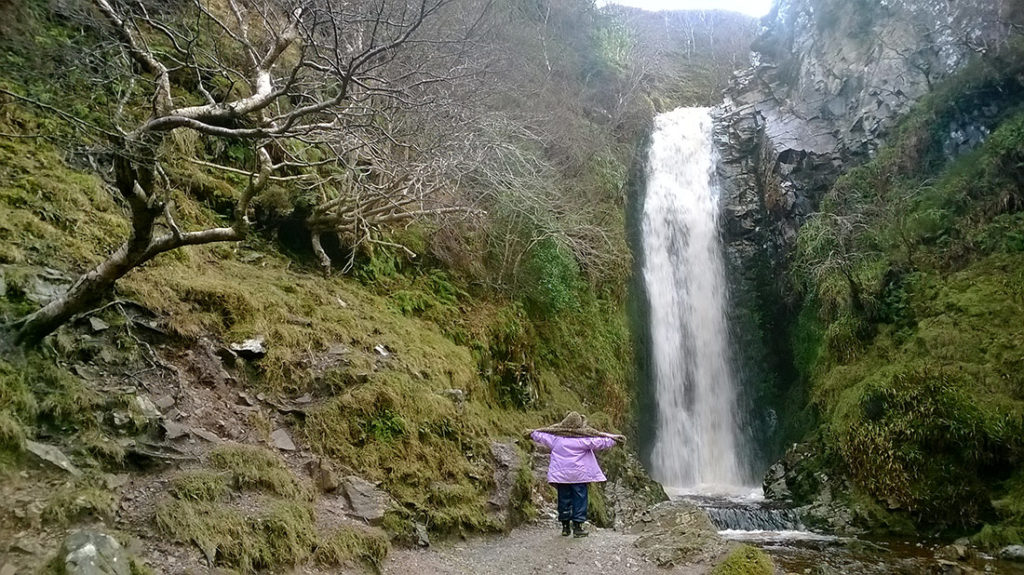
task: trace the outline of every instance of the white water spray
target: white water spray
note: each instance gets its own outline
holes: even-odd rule
[[[652,454],[653,476],[668,488],[692,492],[713,493],[734,492],[745,483],[739,460],[736,390],[730,365],[726,313],[727,296],[718,226],[719,203],[712,138],[712,122],[708,108],[682,108],[657,116],[648,156],[647,181],[642,228],[645,264],[643,270],[650,306],[650,320],[657,409],[657,432]]]

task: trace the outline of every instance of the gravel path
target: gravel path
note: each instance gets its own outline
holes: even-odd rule
[[[644,575],[702,575],[711,569],[705,565],[694,565],[664,569],[646,561],[632,544],[637,536],[606,529],[590,528],[591,535],[586,538],[561,537],[554,523],[542,522],[521,527],[508,534],[473,538],[462,541],[441,542],[427,549],[395,549],[382,568],[383,575],[536,575],[540,574],[563,575],[625,575],[634,573]]]

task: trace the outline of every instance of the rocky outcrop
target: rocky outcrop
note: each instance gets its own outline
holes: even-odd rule
[[[861,508],[853,502],[850,496],[854,489],[847,478],[835,474],[830,471],[834,466],[825,461],[822,446],[814,442],[793,445],[782,458],[770,467],[765,476],[763,486],[765,497],[770,500],[787,504],[803,524],[815,530],[845,536],[861,534],[882,518],[875,516],[871,510]]]
[[[685,501],[666,501],[648,509],[628,531],[640,535],[635,543],[647,558],[661,566],[668,566],[709,561],[724,551],[725,544],[707,514],[695,504]]]
[[[341,487],[350,509],[347,515],[365,521],[371,525],[379,525],[383,519],[386,512],[393,504],[390,496],[372,483],[357,476],[346,476],[341,481]]]
[[[650,506],[667,500],[668,498],[662,486],[650,478],[640,461],[632,452],[623,451],[621,460],[612,465],[606,466],[608,481],[602,486],[609,526],[619,530],[637,522]]]
[[[1008,38],[1009,1],[943,0],[873,2],[840,0],[783,0],[763,23],[767,26],[755,45],[755,66],[738,74],[718,113],[718,144],[723,152],[722,177],[730,236],[739,239],[768,222],[767,236],[778,246],[790,246],[801,219],[816,209],[818,201],[844,167],[869,157],[880,145],[899,117],[931,90],[935,83],[961,68],[975,52],[998,49]]]
[[[491,510],[497,514],[507,526],[514,522],[512,511],[515,504],[513,500],[513,494],[521,464],[521,456],[514,442],[506,442],[492,441],[490,447],[494,464],[493,479],[495,486],[488,501]]]

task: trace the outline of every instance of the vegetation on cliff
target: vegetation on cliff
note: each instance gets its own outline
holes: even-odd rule
[[[1020,542],[1020,476],[1024,467],[1024,403],[1021,346],[1024,341],[1024,170],[1024,117],[1019,44],[1003,53],[978,59],[958,75],[942,83],[920,102],[874,159],[842,176],[799,232],[792,268],[793,284],[803,296],[803,307],[792,328],[795,363],[822,418],[818,435],[827,465],[850,476],[857,490],[878,502],[888,512],[909,516],[921,529],[968,533],[988,523],[980,538],[988,544]],[[984,143],[962,153],[963,129],[985,133]]]

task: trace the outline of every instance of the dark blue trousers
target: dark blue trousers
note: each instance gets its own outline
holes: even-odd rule
[[[558,516],[560,521],[573,521],[582,523],[586,521],[588,504],[588,483],[571,483],[569,484],[553,484],[557,490],[557,502]]]

